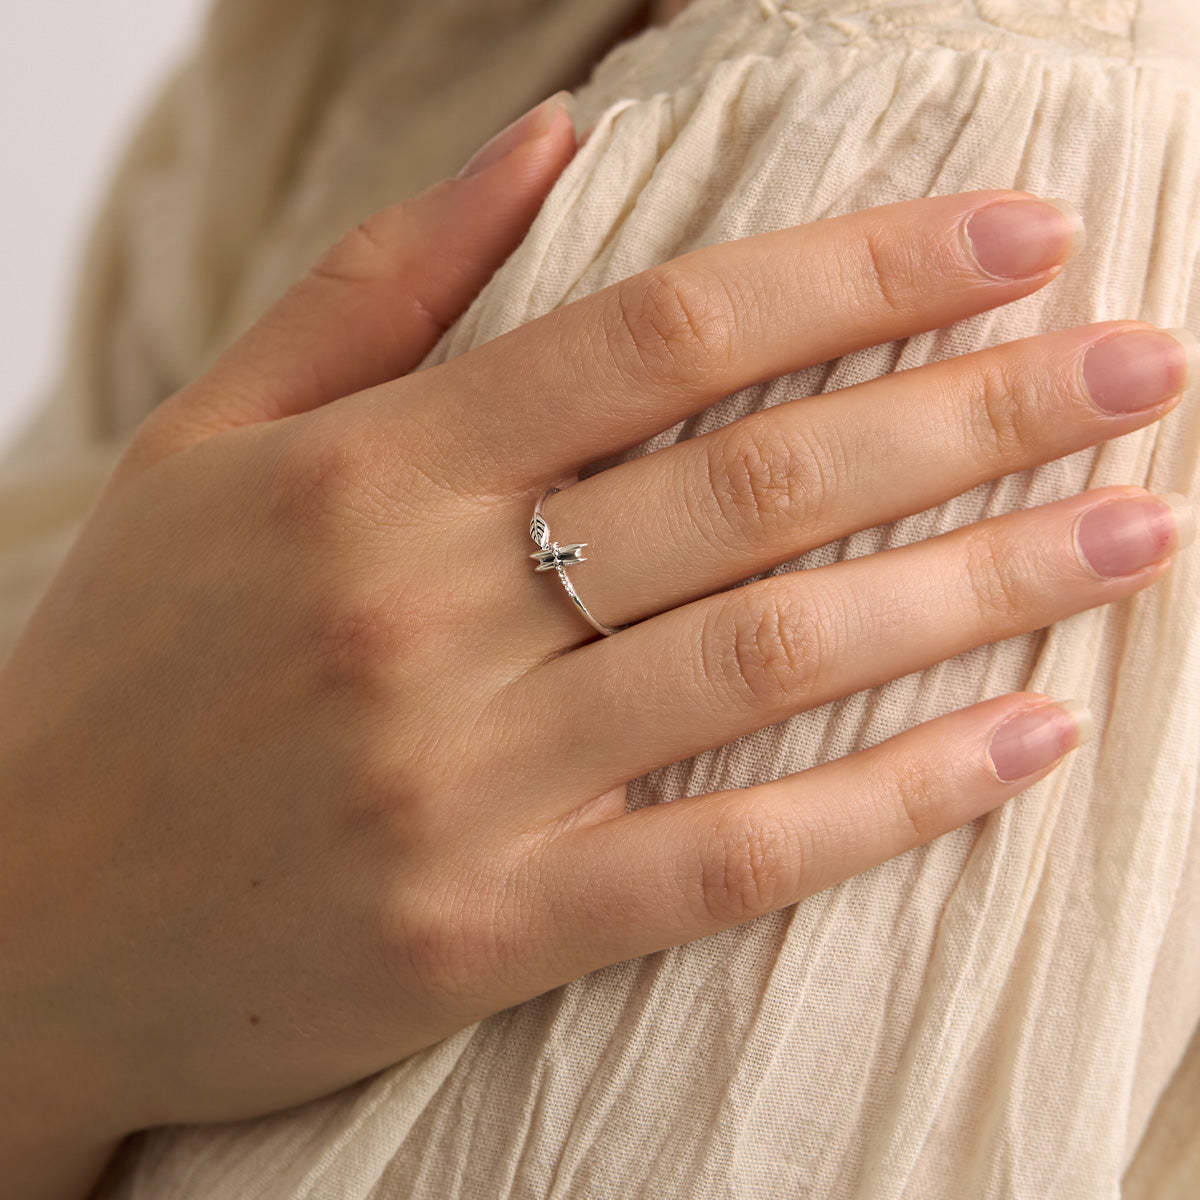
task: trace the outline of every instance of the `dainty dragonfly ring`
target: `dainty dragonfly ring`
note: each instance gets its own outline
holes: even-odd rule
[[[543,513],[543,505],[548,498],[563,489],[551,487],[542,496],[536,504],[529,529],[530,535],[539,548],[528,556],[536,561],[535,571],[555,571],[564,589],[575,607],[593,629],[607,637],[628,626],[610,626],[599,620],[588,610],[567,574],[566,568],[588,560],[581,553],[588,543],[560,543],[551,539],[549,527]]]

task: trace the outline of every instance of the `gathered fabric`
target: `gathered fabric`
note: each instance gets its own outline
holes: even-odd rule
[[[133,1139],[106,1194],[124,1200],[527,1200],[796,1200],[1193,1198],[1200,1174],[1200,842],[1195,816],[1200,758],[1200,559],[1191,551],[1149,590],[826,705],[635,781],[631,807],[760,782],[823,763],[990,696],[1026,688],[1088,703],[1099,734],[1055,772],[993,813],[788,908],[697,942],[612,966],[493,1016],[337,1095],[256,1121],[154,1130]],[[0,475],[0,654],[22,627],[113,459],[148,410],[199,372],[353,222],[453,171],[494,129],[582,71],[576,118],[586,137],[522,243],[426,359],[432,366],[628,275],[697,247],[899,200],[990,187],[1016,187],[1073,201],[1087,220],[1088,248],[1049,288],[1009,306],[903,342],[885,344],[736,394],[628,452],[643,455],[767,407],[1024,336],[1116,317],[1200,329],[1200,18],[1190,0],[697,0],[671,23],[618,42],[588,77],[587,66],[637,12],[631,0],[219,0],[197,51],[179,70],[133,140],[90,241],[62,381]],[[835,542],[776,568],[792,572],[858,557],[1102,485],[1126,483],[1200,499],[1194,397],[1155,426],[978,487],[943,505]]]

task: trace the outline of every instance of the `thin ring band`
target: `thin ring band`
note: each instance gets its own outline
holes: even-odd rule
[[[567,575],[565,567],[587,561],[580,552],[588,543],[573,543],[562,545],[551,540],[549,528],[542,511],[544,501],[563,489],[551,487],[542,496],[536,504],[529,529],[530,536],[540,549],[528,555],[539,564],[534,568],[538,572],[554,570],[566,592],[576,608],[593,629],[607,637],[629,626],[610,626],[600,621],[591,614],[579,596]]]

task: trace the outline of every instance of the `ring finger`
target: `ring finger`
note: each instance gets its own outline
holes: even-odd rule
[[[555,542],[585,542],[584,561],[569,567],[568,578],[595,617],[612,626],[636,622],[707,595],[843,536],[929,508],[992,478],[1043,463],[1148,424],[1171,409],[1189,380],[1189,349],[1175,336],[1138,323],[1113,322],[1029,339],[904,372],[832,393],[786,402],[704,435],[606,470],[547,499],[544,512]],[[588,629],[557,588],[551,592],[560,616],[536,641],[586,640]]]
[[[511,684],[499,702],[509,715],[494,714],[513,730],[507,742],[514,764],[542,761],[570,764],[551,803],[560,812],[640,774],[712,748],[832,700],[930,666],[974,647],[1047,626],[1077,612],[1126,597],[1156,581],[1195,528],[1183,498],[1158,499],[1135,487],[1109,487],[1036,508],[990,519],[920,542],[815,569],[776,576],[663,613],[625,632],[550,659]],[[553,725],[530,723],[529,713],[564,713]]]

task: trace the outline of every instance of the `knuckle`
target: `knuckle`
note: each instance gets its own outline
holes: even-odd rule
[[[372,213],[349,230],[311,270],[316,277],[339,283],[358,284],[375,280],[390,274],[411,240],[411,216],[406,204],[398,204]]]
[[[991,633],[998,629],[1021,628],[1027,625],[1031,596],[1024,572],[1025,557],[1012,538],[1002,533],[996,522],[987,522],[967,532],[964,551],[968,588],[977,607],[978,616],[985,631]]]
[[[391,693],[399,666],[409,659],[419,645],[421,628],[414,628],[411,610],[405,605],[403,618],[398,604],[368,594],[355,598],[344,595],[326,606],[311,638],[322,691],[326,693],[349,690],[367,693],[382,702]]]
[[[736,805],[721,812],[714,823],[701,856],[699,887],[702,912],[713,924],[725,927],[774,911],[796,900],[802,871],[801,857],[787,825],[778,814],[762,806],[750,807]]]
[[[203,439],[203,431],[194,428],[195,422],[189,418],[188,406],[181,401],[181,393],[177,392],[163,400],[141,420],[112,471],[109,479],[117,486],[149,469],[152,465],[189,445]]]
[[[499,932],[504,916],[466,890],[457,872],[437,883],[426,879],[421,889],[399,886],[385,909],[383,938],[386,959],[399,984],[431,1003],[440,1014],[450,1015],[470,1010],[498,974],[505,972]]]
[[[751,588],[732,593],[730,602],[720,607],[705,625],[699,659],[708,679],[723,680],[737,702],[771,715],[790,709],[812,689],[821,672],[820,637],[815,620],[788,603],[770,586]]]
[[[731,544],[770,542],[796,528],[807,526],[817,520],[822,509],[832,471],[820,452],[803,440],[779,436],[778,432],[752,421],[742,420],[706,440],[707,481],[713,497],[715,514],[720,524],[718,535]]]
[[[447,604],[443,590],[414,581],[402,586],[393,581],[389,591],[378,581],[383,575],[350,561],[338,564],[325,601],[315,606],[307,642],[315,665],[316,685],[323,694],[343,692],[357,695],[368,703],[393,703],[399,689],[434,689],[443,678],[455,630],[464,613],[456,606]]]
[[[387,424],[372,419],[370,414],[326,409],[289,433],[280,452],[282,475],[277,502],[287,523],[299,525],[319,535],[325,528],[340,540],[355,517],[376,528],[380,525],[395,526],[423,518],[436,502],[457,503],[459,496],[438,476],[443,447],[417,421],[408,426],[402,442]]]
[[[1019,365],[1001,360],[994,360],[979,366],[975,390],[977,401],[968,408],[969,416],[973,419],[970,433],[974,447],[985,455],[987,461],[1000,466],[1027,461],[1044,441],[1047,425],[1040,412],[1039,389]]]
[[[712,372],[727,369],[734,357],[736,342],[736,307],[732,295],[717,276],[676,261],[658,266],[622,282],[614,289],[609,342],[612,354],[643,384],[647,381],[674,385],[703,384]]]
[[[937,799],[944,786],[945,768],[932,759],[905,755],[890,761],[888,774],[881,780],[881,792],[887,798],[886,811],[881,815],[886,827],[882,835],[889,845],[897,840],[891,833],[898,832],[901,839],[910,845],[922,845],[943,831],[937,820]]]
[[[914,286],[914,278],[917,268],[918,252],[908,237],[893,227],[867,225],[863,234],[857,274],[869,295],[871,310],[880,310],[904,318],[911,317],[919,306],[920,299]]]
[[[282,453],[284,478],[280,496],[287,515],[292,519],[308,525],[317,524],[343,511],[363,482],[365,449],[362,437],[346,429],[332,437],[314,424],[300,435],[291,438]]]

